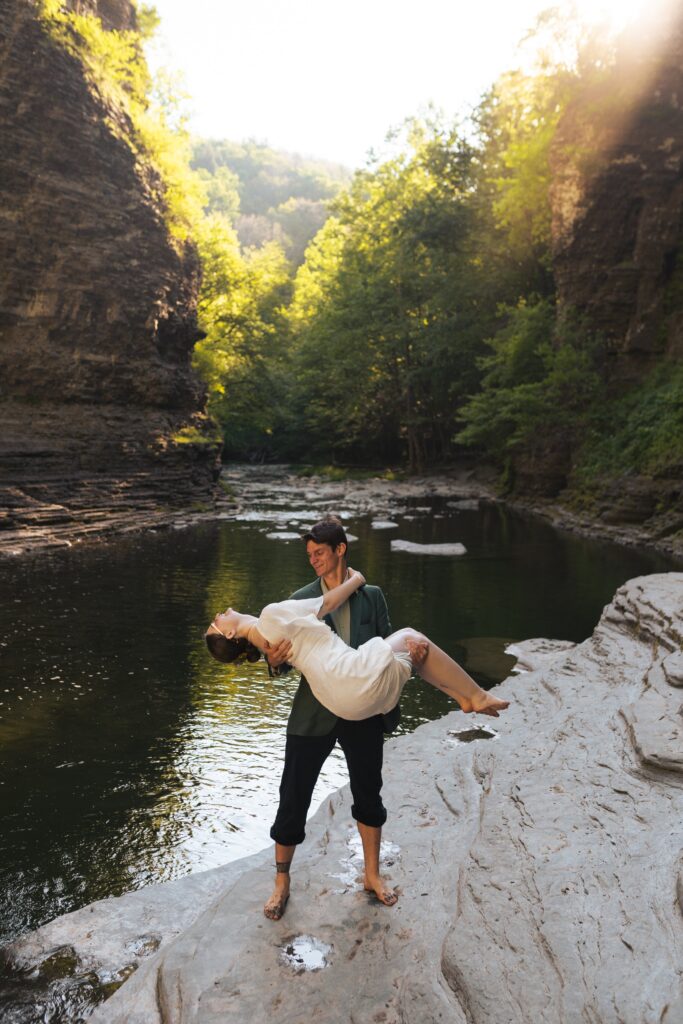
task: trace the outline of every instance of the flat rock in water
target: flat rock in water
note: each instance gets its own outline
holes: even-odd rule
[[[90,1019],[93,1024],[239,1024],[247,1021],[414,1024],[577,1024],[581,1021],[680,1024],[682,1013],[683,913],[683,764],[679,756],[681,691],[668,683],[662,664],[680,649],[683,632],[683,573],[636,578],[620,588],[589,639],[569,649],[547,648],[536,670],[507,679],[495,692],[512,703],[498,720],[455,712],[386,743],[384,799],[390,815],[383,834],[392,851],[383,861],[386,880],[400,895],[396,906],[387,909],[363,891],[348,786],[331,796],[308,823],[308,837],[297,853],[291,898],[281,922],[266,921],[261,910],[274,882],[270,850],[242,862],[239,877],[225,873],[222,885],[199,895],[191,877],[160,891],[158,904],[136,892],[144,917],[129,897],[92,906],[16,942],[11,952],[16,961],[29,947],[34,955],[68,942],[79,956],[86,949],[95,970],[98,939],[112,963],[111,904],[129,915],[121,934],[159,935],[161,945]],[[173,898],[164,911],[166,890]]]
[[[480,503],[479,499],[475,498],[474,499],[469,498],[465,499],[461,499],[447,502],[447,507],[462,511],[474,511],[478,510]]]
[[[296,532],[283,530],[281,531],[275,531],[267,533],[266,536],[269,539],[289,541],[292,540],[301,540],[301,534]]]
[[[398,524],[396,522],[389,520],[374,520],[371,525],[373,529],[379,530],[384,529],[389,529],[398,528]]]
[[[391,551],[402,551],[407,553],[444,556],[460,556],[466,554],[466,547],[461,543],[446,543],[424,544],[402,540],[391,540]]]

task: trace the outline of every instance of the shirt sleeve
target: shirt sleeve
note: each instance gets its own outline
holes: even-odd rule
[[[299,600],[288,600],[280,603],[280,606],[285,607],[290,614],[292,619],[302,617],[310,614],[317,618],[319,610],[322,606],[324,598],[322,595],[317,597]]]
[[[292,635],[290,626],[298,620],[310,615],[317,619],[317,615],[323,603],[323,596],[310,599],[298,600],[288,600],[267,605],[262,611],[256,627],[269,643],[276,643],[283,639],[289,639]]]

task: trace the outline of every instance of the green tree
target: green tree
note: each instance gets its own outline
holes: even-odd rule
[[[200,323],[207,336],[195,346],[194,365],[208,385],[210,412],[222,429],[225,453],[232,457],[268,456],[274,449],[274,435],[282,409],[283,395],[282,375],[276,371],[284,359],[284,324],[282,309],[290,296],[290,276],[287,262],[280,248],[272,245],[246,255],[241,254],[236,234],[222,217],[215,215],[206,219],[198,238],[204,275],[201,300],[199,305]]]
[[[333,203],[334,215],[318,235],[297,275],[291,311],[295,376],[299,384],[297,414],[307,425],[307,434],[338,458],[393,458],[406,456],[413,470],[448,453],[457,403],[474,385],[480,332],[478,302],[482,267],[467,245],[471,222],[472,148],[453,132],[436,125],[410,121],[406,126],[406,153],[355,176],[350,188]],[[320,383],[324,366],[324,388]]]

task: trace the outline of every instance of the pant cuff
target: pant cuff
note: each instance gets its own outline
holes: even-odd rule
[[[387,811],[383,807],[381,812],[370,813],[360,812],[352,804],[351,812],[354,820],[369,827],[380,828],[384,825],[387,819]]]
[[[284,836],[276,830],[274,825],[270,831],[270,838],[277,843],[284,846],[293,846],[300,845],[304,841],[306,833],[303,831],[297,834],[293,837],[289,836]]]

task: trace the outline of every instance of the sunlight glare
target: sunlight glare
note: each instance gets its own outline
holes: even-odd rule
[[[588,23],[600,24],[605,23],[613,31],[620,32],[639,17],[644,11],[646,6],[651,7],[652,3],[646,4],[646,0],[596,0],[577,0],[577,10],[581,19]]]

